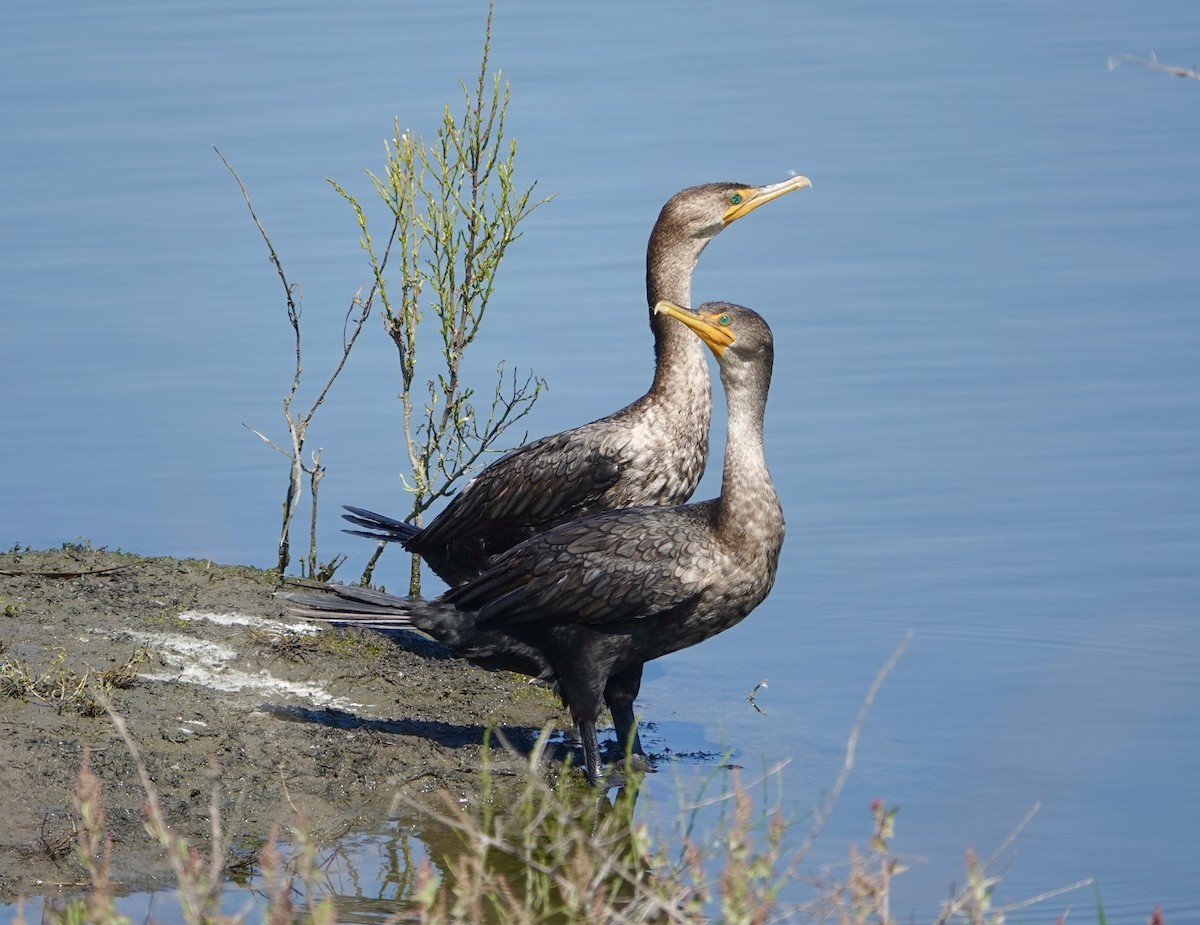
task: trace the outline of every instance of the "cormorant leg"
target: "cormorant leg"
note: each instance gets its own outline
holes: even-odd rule
[[[643,666],[639,665],[609,678],[605,692],[605,701],[613,719],[617,741],[624,755],[645,756],[639,737],[634,710],[634,701],[640,690]]]
[[[595,786],[601,782],[602,766],[596,733],[595,719],[588,719],[576,718],[576,726],[583,746],[585,769],[589,783]]]

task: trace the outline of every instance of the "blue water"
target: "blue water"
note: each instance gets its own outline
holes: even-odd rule
[[[653,744],[680,752],[731,749],[749,770],[788,760],[783,791],[799,815],[832,786],[855,713],[875,673],[910,629],[913,639],[863,726],[855,769],[813,860],[834,860],[869,836],[868,802],[877,795],[902,806],[896,847],[915,862],[896,882],[895,915],[926,920],[960,874],[966,845],[986,854],[1039,802],[999,891],[1011,901],[1096,873],[1110,919],[1141,922],[1161,902],[1169,923],[1200,922],[1200,789],[1200,290],[1199,85],[1128,63],[1110,71],[1107,59],[1124,52],[1192,66],[1200,49],[1200,5],[1080,3],[607,4],[584,7],[505,0],[496,14],[492,59],[513,85],[508,131],[519,140],[518,176],[557,198],[534,214],[503,268],[475,367],[484,376],[499,358],[548,378],[550,390],[527,421],[536,436],[609,412],[645,390],[651,366],[642,288],[645,239],[662,202],[679,187],[721,178],[766,183],[800,171],[815,185],[757,212],[710,245],[695,276],[694,298],[745,302],[772,320],[779,358],[768,416],[769,455],[790,524],[779,581],[767,603],[726,637],[651,666],[641,703]],[[338,348],[343,311],[367,277],[351,216],[324,178],[369,197],[364,168],[378,169],[393,120],[430,135],[458,77],[474,78],[483,21],[482,6],[115,3],[17,4],[0,32],[0,331],[0,545],[52,546],[77,538],[139,552],[271,565],[286,467],[242,425],[284,438],[279,407],[292,367],[280,286],[215,144],[242,175],[292,279],[303,286],[309,393]],[[373,325],[309,436],[328,468],[322,499],[403,511],[396,377],[388,346]],[[646,804],[670,808],[704,766],[652,778]],[[326,517],[321,553],[367,554]],[[1086,894],[1048,906],[1043,917],[1093,914]],[[398,584],[398,557],[380,575]]]

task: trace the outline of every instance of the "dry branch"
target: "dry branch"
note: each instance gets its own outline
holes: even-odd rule
[[[1140,57],[1129,54],[1112,55],[1108,60],[1108,70],[1114,70],[1123,63],[1135,63],[1176,77],[1200,80],[1200,71],[1195,67],[1186,67],[1164,64],[1158,60],[1156,54],[1152,53],[1149,58]]]

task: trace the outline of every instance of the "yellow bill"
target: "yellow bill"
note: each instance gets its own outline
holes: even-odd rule
[[[724,350],[737,340],[731,328],[731,317],[725,313],[701,314],[681,307],[670,301],[662,300],[655,305],[655,314],[662,313],[676,318],[696,333],[718,358],[723,354]]]
[[[812,186],[811,181],[805,176],[795,176],[781,182],[760,187],[750,187],[732,192],[730,196],[730,204],[722,216],[725,226],[746,215],[760,206],[792,191]]]

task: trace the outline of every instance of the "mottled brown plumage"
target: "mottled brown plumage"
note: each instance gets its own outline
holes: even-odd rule
[[[528,539],[496,557],[481,574],[431,601],[405,599],[359,588],[328,586],[325,594],[295,593],[286,595],[296,615],[385,629],[412,627],[424,631],[475,662],[519,671],[554,682],[580,733],[589,780],[599,781],[601,768],[595,725],[606,702],[614,715],[619,741],[632,751],[639,751],[632,708],[645,662],[705,640],[737,623],[765,598],[774,581],[784,532],[783,514],[765,462],[761,427],[773,361],[772,336],[764,320],[752,310],[724,303],[706,303],[695,313],[661,302],[662,321],[693,329],[718,357],[728,408],[728,428],[721,495],[716,499],[688,505],[639,507],[605,512],[559,526]]]
[[[483,470],[423,529],[361,508],[347,507],[346,519],[366,529],[349,532],[399,543],[418,555],[451,587],[477,576],[495,555],[546,529],[599,512],[645,504],[678,504],[690,499],[702,474],[707,454],[712,402],[708,368],[700,341],[672,319],[651,312],[656,362],[653,383],[647,393],[623,409],[591,423],[528,443],[510,452]],[[764,203],[810,184],[805,177],[796,177],[760,188],[738,183],[713,183],[681,190],[665,204],[650,236],[647,252],[647,295],[651,308],[661,300],[689,307],[692,272],[704,247],[721,229]]]

